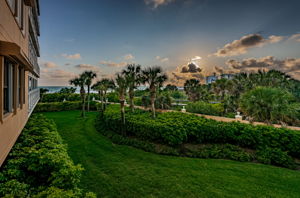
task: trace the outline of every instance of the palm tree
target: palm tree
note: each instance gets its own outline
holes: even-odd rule
[[[105,78],[100,81],[97,81],[92,87],[93,90],[97,90],[100,97],[101,103],[101,110],[104,111],[106,107],[107,103],[106,105],[107,97],[106,99],[108,89],[114,89],[115,86],[114,81],[106,78]]]
[[[200,83],[200,81],[196,79],[188,79],[190,80],[186,80],[186,82],[184,84],[184,90],[188,96],[188,99],[193,102],[194,102],[198,100],[198,94]]]
[[[116,89],[118,93],[119,97],[120,104],[121,108],[121,117],[122,127],[122,131],[124,134],[125,118],[125,100],[126,92],[128,87],[128,83],[125,76],[122,74],[117,74],[116,81],[116,85],[117,85]]]
[[[156,117],[155,110],[155,103],[157,92],[163,84],[167,79],[167,78],[166,74],[162,73],[162,69],[160,67],[156,66],[152,67],[149,67],[142,71],[142,81],[144,84],[148,84],[150,93],[151,109],[152,113],[152,117],[154,118]]]
[[[85,84],[86,85],[88,89],[87,100],[87,109],[89,112],[90,108],[90,90],[91,88],[92,80],[97,77],[97,74],[95,72],[91,71],[86,71],[82,74],[85,75],[86,79]]]
[[[85,73],[81,74],[79,77],[73,78],[75,79],[70,80],[70,84],[76,86],[80,87],[80,92],[82,103],[82,111],[81,116],[84,117],[85,117],[85,105],[86,93],[84,87],[86,85],[86,81],[87,81],[86,75],[83,74]]]
[[[129,100],[130,108],[133,113],[134,109],[134,90],[140,85],[141,81],[141,67],[140,65],[130,64],[126,66],[128,67],[122,71],[122,74],[125,75],[126,78],[128,83],[128,88]]]

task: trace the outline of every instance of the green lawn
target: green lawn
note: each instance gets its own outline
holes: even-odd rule
[[[97,113],[91,112],[85,120],[81,119],[79,111],[72,111],[68,112],[55,112],[43,113],[49,118],[54,119],[57,125],[59,131],[64,140],[68,145],[70,155],[76,163],[82,164],[85,169],[85,171],[82,177],[81,187],[89,191],[95,192],[100,197],[206,197],[300,197],[300,171],[295,171],[287,169],[252,163],[244,163],[226,160],[193,159],[159,155],[145,152],[131,147],[116,145],[96,131],[94,127],[94,121]]]

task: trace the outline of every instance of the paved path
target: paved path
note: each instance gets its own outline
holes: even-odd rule
[[[230,122],[236,122],[236,121],[247,124],[258,125],[267,125],[266,123],[260,122],[252,122],[252,123],[248,121],[244,120],[239,120],[232,118],[223,117],[217,116],[208,115],[200,114],[185,112],[187,114],[191,114],[203,117],[210,119],[217,120],[215,121]],[[283,128],[281,127],[287,128],[293,130],[295,130],[300,131],[300,127],[290,126],[283,126],[278,124],[274,124],[271,126],[278,128]],[[163,113],[168,112],[177,112],[179,111],[171,110],[164,110],[158,109],[155,111]],[[151,110],[149,109],[145,108],[141,106],[136,106],[134,107],[139,109],[146,110]],[[120,103],[107,102],[110,104],[118,104]],[[126,106],[129,106],[127,103]],[[98,101],[96,102],[101,102],[99,101]]]

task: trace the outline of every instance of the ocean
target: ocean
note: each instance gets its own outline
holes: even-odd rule
[[[65,87],[69,88],[73,86],[39,86],[39,88],[44,88],[49,90],[48,94],[49,93],[54,93],[58,92],[63,88],[67,88]],[[147,88],[145,86],[141,86],[137,88],[140,90],[143,90]],[[80,93],[80,88],[78,87],[74,87],[76,88],[76,92],[74,93]],[[97,91],[91,90],[91,93],[97,93]],[[87,87],[86,90],[87,92]]]

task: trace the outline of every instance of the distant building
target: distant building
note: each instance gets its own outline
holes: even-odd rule
[[[39,0],[0,0],[0,166],[1,166],[14,144],[22,130],[39,99],[38,79],[40,74],[40,69],[37,61],[40,54],[38,38],[40,34],[39,25],[39,16],[40,12],[39,7]]]
[[[215,74],[211,76],[207,76],[206,79],[206,84],[210,84],[216,81],[217,79],[218,81],[218,76]]]
[[[222,79],[229,79],[229,80],[233,79],[234,75],[235,74],[221,74],[220,77]]]
[[[207,76],[206,79],[206,84],[210,84],[213,83],[219,79],[229,79],[229,80],[233,79],[234,75],[235,74],[222,74],[218,76],[215,74],[211,76]]]

